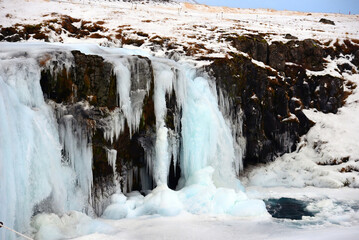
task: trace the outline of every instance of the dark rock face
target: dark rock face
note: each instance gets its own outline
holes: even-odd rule
[[[261,62],[273,68],[262,68],[254,64],[251,60],[244,56],[232,54],[231,59],[217,59],[206,69],[217,79],[217,87],[224,89],[232,100],[232,110],[242,108],[244,112],[244,119],[243,131],[247,141],[246,153],[243,164],[251,164],[271,161],[278,155],[294,150],[299,137],[307,132],[313,124],[301,111],[305,108],[315,108],[325,113],[336,113],[343,104],[348,93],[344,91],[344,83],[342,79],[327,75],[307,75],[307,70],[320,71],[324,69],[326,62],[324,58],[329,56],[333,59],[345,55],[352,55],[351,61],[353,65],[358,66],[359,60],[359,44],[350,40],[344,40],[343,43],[336,42],[333,47],[327,47],[312,39],[307,39],[303,41],[291,40],[286,43],[274,42],[269,45],[261,36],[248,35],[244,36],[232,37],[227,38],[238,50],[248,54],[252,58]],[[350,72],[355,71],[350,64],[342,64],[337,67],[340,72]],[[347,88],[352,89],[353,85],[347,82]]]
[[[287,39],[295,40],[299,38],[290,34],[286,34],[285,37]]]
[[[269,47],[269,53],[268,60],[267,64],[278,70],[283,71],[285,67],[286,57],[286,46],[281,42],[273,42]]]
[[[335,25],[334,21],[328,19],[322,18],[318,21],[324,24]]]
[[[57,66],[55,62],[56,69],[61,70],[54,77],[49,70],[42,72],[41,80],[40,82],[44,93],[47,98],[55,101],[58,103],[64,103],[69,104],[83,100],[88,100],[91,105],[98,107],[107,107],[112,108],[116,106],[116,92],[115,77],[112,72],[112,64],[104,62],[103,58],[99,56],[89,55],[85,55],[76,50],[72,52],[74,59],[74,67],[68,70],[62,66]]]
[[[303,41],[293,40],[286,43],[278,42],[274,42],[270,45],[259,35],[248,35],[230,39],[233,45],[233,46],[239,50],[248,54],[254,59],[262,62],[280,71],[284,71],[286,62],[290,62],[298,64],[309,70],[319,71],[324,69],[324,62],[323,57],[325,56],[325,52],[318,42],[311,39],[307,39]]]
[[[284,50],[286,54],[286,62],[292,62],[301,65],[305,68],[310,70],[319,71],[324,69],[324,62],[323,58],[324,56],[324,52],[317,41],[311,39],[307,39],[303,41],[291,41],[286,44]]]
[[[264,162],[272,161],[275,156],[288,152],[293,151],[300,135],[306,133],[313,124],[302,112],[301,107],[302,103],[294,98],[293,92],[288,84],[283,78],[276,76],[276,73],[269,69],[264,69],[255,65],[246,57],[234,55],[232,59],[217,59],[208,69],[216,79],[218,87],[224,89],[233,100],[234,104],[233,108],[241,107],[244,112],[244,120],[243,131],[247,141],[246,155],[244,161],[245,164]]]
[[[268,45],[266,41],[262,37],[255,35],[250,35],[246,36],[239,36],[238,38],[234,38],[233,41],[233,45],[239,50],[243,52],[247,53],[255,59],[266,63],[268,62]]]
[[[227,38],[232,42],[233,46],[239,50],[248,54],[254,59],[262,62],[280,71],[285,71],[285,62],[290,62],[298,64],[309,70],[319,71],[324,69],[324,63],[323,57],[326,55],[324,50],[317,41],[311,39],[307,39],[303,41],[292,40],[287,43],[275,42],[269,45],[263,37],[259,35],[248,35],[244,36],[240,36],[236,38]],[[296,39],[296,38],[287,33],[286,38],[291,39]]]
[[[231,59],[216,59],[207,69],[216,79],[217,87],[225,90],[232,101],[234,109],[242,108],[244,112],[244,118],[243,131],[247,141],[246,153],[244,160],[244,165],[272,161],[277,156],[295,150],[299,137],[307,132],[314,123],[307,118],[301,110],[305,108],[315,108],[326,113],[336,113],[346,97],[343,86],[343,80],[329,75],[319,76],[311,76],[306,74],[306,69],[319,70],[324,68],[324,51],[314,40],[306,40],[302,41],[291,41],[286,44],[275,42],[268,46],[268,64],[276,70],[256,66],[249,58],[239,55],[232,54]],[[243,43],[233,42],[236,47],[246,51],[250,55],[258,59],[266,59],[255,54],[258,48],[263,48],[255,44],[252,37],[248,37],[248,41],[241,38]]]

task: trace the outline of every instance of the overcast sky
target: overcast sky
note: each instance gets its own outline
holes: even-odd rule
[[[209,5],[224,6],[236,7],[243,8],[269,8],[279,10],[289,10],[311,12],[319,12],[342,13],[349,14],[349,10],[353,14],[359,14],[359,0],[197,0],[197,2]]]

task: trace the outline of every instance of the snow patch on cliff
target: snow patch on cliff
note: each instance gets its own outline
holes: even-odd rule
[[[266,165],[258,166],[249,171],[242,180],[248,185],[273,187],[274,186],[302,187],[309,186],[325,187],[336,188],[346,186],[357,188],[359,187],[359,150],[358,146],[359,138],[359,90],[358,86],[347,99],[345,105],[339,109],[337,114],[330,113],[326,114],[313,109],[303,110],[307,117],[316,123],[307,134],[302,137],[295,152],[289,153],[279,157],[273,162]],[[346,73],[342,74],[345,79],[359,85],[359,74],[350,75]],[[329,73],[333,71],[329,69]]]

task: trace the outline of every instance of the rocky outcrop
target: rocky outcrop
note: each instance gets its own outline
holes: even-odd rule
[[[334,21],[324,18],[322,18],[318,21],[324,24],[335,25]]]
[[[263,37],[259,35],[247,35],[229,39],[235,48],[242,52],[249,54],[252,58],[272,67],[280,71],[284,71],[286,62],[295,63],[302,66],[307,69],[316,71],[323,70],[325,61],[324,62],[325,50],[321,47],[319,42],[311,39],[307,39],[303,41],[293,40],[286,43],[276,41],[269,45]]]
[[[295,145],[301,135],[307,132],[313,124],[302,112],[302,104],[300,100],[295,98],[290,86],[286,83],[285,79],[280,77],[270,69],[264,69],[253,64],[250,59],[240,55],[233,55],[231,59],[216,59],[213,64],[208,67],[208,71],[216,78],[218,87],[224,89],[233,100],[234,109],[239,107],[243,109],[244,114],[243,119],[243,132],[247,141],[244,163],[247,164],[272,161],[277,155],[295,150]]]
[[[353,54],[352,64],[357,65],[358,59],[356,55],[359,46],[346,39],[343,44],[336,43],[334,48],[322,46],[319,42],[309,39],[303,41],[293,40],[286,43],[274,42],[269,45],[261,35],[249,35],[232,38],[232,43],[235,48],[249,55],[249,57],[238,54],[231,54],[230,58],[224,59],[216,59],[207,69],[216,80],[217,87],[225,90],[231,99],[233,112],[240,107],[244,110],[243,131],[247,141],[246,154],[244,160],[244,165],[272,161],[277,156],[294,150],[300,136],[306,133],[314,123],[305,116],[301,109],[314,108],[325,113],[336,113],[344,103],[348,93],[344,91],[344,84],[348,84],[347,89],[353,89],[351,82],[344,83],[343,79],[329,75],[310,75],[307,70],[320,71],[324,69],[326,62],[324,58],[328,56],[335,58],[343,54]],[[349,63],[338,66],[340,72],[349,71],[354,71]],[[251,58],[264,63],[268,67],[258,66]]]

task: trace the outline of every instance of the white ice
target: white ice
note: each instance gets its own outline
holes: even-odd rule
[[[52,108],[45,103],[40,85],[40,68],[36,54],[41,49],[29,50],[27,57],[17,48],[5,48],[10,45],[4,44],[0,49],[0,116],[0,202],[3,207],[0,210],[1,220],[8,226],[23,231],[28,231],[31,217],[35,211],[50,211],[61,214],[71,209],[80,211],[85,210],[91,182],[85,169],[79,169],[78,165],[87,161],[91,164],[91,159],[80,159],[74,163],[76,156],[87,151],[87,146],[77,145],[77,149],[71,149],[70,164],[63,163],[61,152],[62,147],[57,123]],[[15,239],[14,233],[2,231],[0,234],[3,239]],[[65,138],[73,143],[77,143],[71,132]]]

